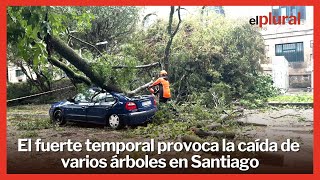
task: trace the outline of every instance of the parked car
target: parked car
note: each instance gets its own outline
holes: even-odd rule
[[[49,114],[52,122],[62,125],[69,121],[84,122],[105,125],[107,125],[114,129],[119,129],[129,124],[129,126],[143,124],[149,122],[154,115],[157,110],[155,98],[151,95],[136,96],[130,98],[120,93],[109,93],[102,90],[98,88],[91,88],[84,93],[79,93],[74,97],[67,100],[55,103],[50,107]]]

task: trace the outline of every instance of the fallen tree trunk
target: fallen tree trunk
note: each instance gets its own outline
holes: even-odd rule
[[[120,92],[125,93],[128,97],[132,96],[151,85],[152,81],[149,82],[139,87],[132,91],[125,91],[120,88],[114,84],[106,84],[106,80],[88,63],[88,61],[79,56],[74,50],[58,38],[48,35],[46,42],[48,47],[50,47],[55,50],[55,51],[69,62],[86,76],[83,76],[74,72],[73,70],[63,63],[49,56],[48,60],[55,66],[61,69],[70,77],[76,80],[82,81],[88,85],[92,85],[93,84],[100,87],[108,92]],[[159,62],[150,64],[138,66],[135,68],[140,68],[153,67],[159,65]]]
[[[69,78],[74,80],[76,82],[82,82],[89,86],[92,84],[90,80],[86,77],[76,73],[70,68],[65,64],[54,58],[50,57],[49,59],[48,57],[48,61],[53,65],[59,68],[64,71]]]
[[[48,41],[55,51],[63,57],[69,62],[82,72],[89,78],[92,83],[110,92],[123,92],[121,89],[114,85],[111,85],[105,84],[105,79],[103,79],[101,75],[96,71],[91,66],[86,60],[82,58],[70,47],[61,40],[55,37],[51,36],[49,36]]]

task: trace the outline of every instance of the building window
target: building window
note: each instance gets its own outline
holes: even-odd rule
[[[275,16],[297,16],[298,14],[299,11],[301,15],[301,20],[306,20],[306,7],[304,6],[273,6],[272,9],[272,15]]]
[[[275,55],[278,56],[284,56],[287,60],[289,62],[303,62],[304,60],[304,53],[303,42],[296,42],[298,43],[293,43],[279,44],[275,45]]]
[[[16,77],[20,77],[21,76],[25,74],[21,71],[23,70],[16,70],[15,73],[16,73]]]

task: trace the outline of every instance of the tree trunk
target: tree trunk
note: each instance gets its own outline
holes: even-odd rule
[[[123,92],[121,89],[114,85],[109,85],[104,83],[106,83],[102,76],[95,71],[86,60],[80,57],[72,48],[67,45],[61,40],[55,37],[51,36],[50,36],[48,41],[55,51],[63,57],[69,62],[82,72],[89,78],[92,83],[110,92],[112,91],[115,92]]]
[[[51,46],[58,54],[59,54],[63,57],[85,75],[85,76],[80,75],[76,73],[66,65],[55,59],[51,57],[47,58],[53,65],[61,69],[70,77],[76,80],[86,83],[87,85],[94,84],[109,92],[121,92],[125,93],[129,97],[135,94],[148,87],[153,82],[149,82],[139,87],[132,91],[124,91],[119,88],[115,85],[105,84],[106,83],[100,74],[95,71],[86,60],[80,57],[74,50],[59,39],[55,37],[48,37],[47,44],[49,50]],[[153,67],[159,64],[154,62],[153,64],[138,66],[135,68],[144,68]],[[126,68],[125,66],[121,68]]]
[[[48,61],[53,65],[59,68],[65,72],[68,77],[78,83],[82,83],[82,82],[89,86],[92,84],[90,80],[86,77],[76,73],[70,68],[68,66],[52,57],[47,59],[49,60]]]
[[[171,8],[169,16],[169,21],[167,29],[167,31],[169,35],[169,39],[166,46],[165,51],[164,64],[163,68],[168,72],[169,68],[169,62],[171,46],[173,41],[174,36],[175,36],[179,29],[181,22],[180,9],[180,5],[177,10],[178,12],[178,23],[175,30],[172,32],[173,17],[175,9],[174,5],[173,7],[172,5]]]

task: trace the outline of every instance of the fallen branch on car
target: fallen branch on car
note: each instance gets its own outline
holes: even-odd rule
[[[144,65],[134,66],[130,67],[132,66],[120,66],[122,65],[116,66],[112,66],[113,69],[120,69],[125,68],[140,69],[152,68],[158,66],[159,66],[160,63],[158,62],[153,63]]]
[[[132,91],[130,91],[126,93],[128,95],[126,96],[130,96],[128,97],[132,96],[137,93],[149,87],[153,82],[154,81],[151,81],[139,87]]]

